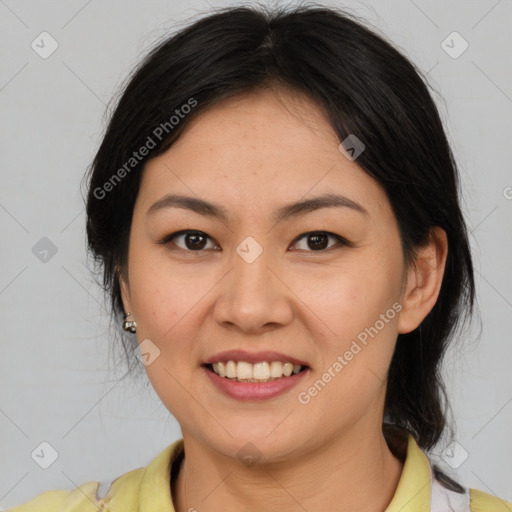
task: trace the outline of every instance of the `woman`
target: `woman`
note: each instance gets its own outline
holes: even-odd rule
[[[438,470],[427,456],[446,430],[446,402],[439,372],[441,359],[460,322],[471,312],[474,298],[473,270],[465,223],[459,205],[457,171],[439,116],[426,86],[412,64],[391,45],[346,14],[319,6],[267,11],[251,8],[230,8],[201,19],[155,48],[134,73],[117,105],[88,176],[87,233],[90,251],[102,266],[105,290],[110,294],[113,315],[128,333],[127,354],[136,348],[154,390],[181,425],[183,436],[144,468],[136,469],[109,483],[89,482],[72,491],[49,491],[13,511],[166,511],[303,510],[421,512],[512,510],[512,505],[478,490],[466,489]]]

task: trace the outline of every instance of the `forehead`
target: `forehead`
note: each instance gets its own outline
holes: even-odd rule
[[[318,105],[312,101],[302,93],[281,88],[273,89],[264,88],[229,98],[206,110],[188,124],[179,140],[174,144],[175,152],[179,151],[181,146],[189,146],[199,143],[202,150],[213,152],[219,147],[229,160],[241,154],[256,161],[265,159],[266,167],[270,158],[277,162],[304,159],[309,160],[312,153],[325,151],[337,147],[337,137]],[[229,154],[225,152],[226,146],[230,148]],[[221,157],[220,150],[215,156]]]
[[[179,139],[166,152],[146,163],[139,193],[140,201],[147,207],[166,193],[181,192],[251,211],[260,215],[263,207],[276,207],[288,202],[327,193],[338,193],[364,204],[366,209],[386,215],[390,210],[385,194],[380,185],[357,165],[357,161],[349,161],[338,148],[339,141],[321,108],[303,94],[283,89],[275,90],[264,89],[229,98],[202,112],[187,125]]]

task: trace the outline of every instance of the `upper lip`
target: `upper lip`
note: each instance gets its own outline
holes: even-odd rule
[[[295,365],[308,366],[308,363],[288,355],[274,351],[261,351],[252,353],[242,350],[235,350],[237,349],[220,352],[210,357],[204,361],[204,365],[216,363],[222,361],[244,361],[253,364],[266,361],[268,362],[275,361],[279,361],[284,363],[289,362]]]

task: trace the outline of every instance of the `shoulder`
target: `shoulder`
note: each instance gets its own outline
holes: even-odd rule
[[[445,474],[439,471],[438,468],[434,467],[434,478],[432,481],[432,510],[436,512],[449,509],[455,511],[480,512],[512,512],[512,505],[509,503],[495,496],[473,488],[463,487]]]
[[[36,496],[29,501],[8,510],[7,512],[108,512],[116,511],[129,512],[149,511],[157,505],[162,510],[173,510],[172,500],[169,491],[169,483],[171,476],[171,468],[179,462],[184,455],[184,448],[183,439],[178,439],[157,455],[148,466],[138,468],[130,471],[109,482],[88,482],[70,491],[62,490],[54,490],[45,492]]]
[[[471,512],[512,512],[512,504],[499,498],[476,489],[469,489],[470,495]]]
[[[134,512],[138,510],[138,489],[146,468],[138,468],[123,475],[111,482],[87,482],[70,491],[64,490],[53,490],[44,492],[26,502],[8,510],[7,512],[89,512],[110,511],[109,503],[116,504],[124,512]]]
[[[52,510],[54,511],[58,509],[69,494],[69,492],[64,490],[51,490],[38,495],[27,502],[10,509],[6,512],[44,512]]]

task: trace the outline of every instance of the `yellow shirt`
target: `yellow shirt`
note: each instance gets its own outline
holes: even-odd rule
[[[96,512],[100,511],[115,512],[175,512],[170,491],[171,468],[178,466],[183,457],[183,438],[166,447],[147,467],[133,470],[119,477],[103,490],[98,482],[88,482],[71,491],[57,490],[44,492],[31,500],[8,511],[9,512]],[[403,470],[395,495],[385,512],[431,512],[431,488],[432,482],[430,462],[426,455],[418,446],[413,437],[408,434],[407,451]],[[471,512],[512,512],[512,504],[478,490],[470,489],[469,493]],[[440,512],[456,510],[450,506],[438,508]]]

